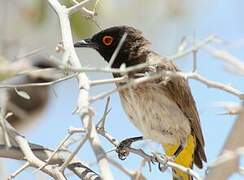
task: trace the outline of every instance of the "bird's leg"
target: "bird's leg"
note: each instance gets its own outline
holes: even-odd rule
[[[170,157],[164,154],[156,153],[152,153],[153,155],[151,161],[154,165],[156,161],[157,164],[158,162],[158,168],[161,172],[165,172],[167,170],[168,166],[167,162],[168,163],[170,161],[172,161],[172,157]]]
[[[183,148],[184,148],[182,144],[180,144],[176,151],[175,151],[173,155],[173,159],[174,159],[182,152]]]
[[[164,155],[161,157],[164,159],[164,163],[161,163],[157,160],[157,157],[156,160],[157,161],[160,163],[158,163],[158,167],[161,172],[163,172],[168,168],[167,163],[169,161],[174,161],[177,156],[181,153],[184,148],[185,147],[181,144],[183,143],[181,143],[176,150],[173,155],[169,157],[170,156]]]
[[[117,154],[118,152],[118,156],[121,160],[125,160],[129,154],[128,148],[130,147],[132,143],[138,141],[143,140],[143,137],[141,136],[137,137],[128,138],[120,142],[116,149]]]

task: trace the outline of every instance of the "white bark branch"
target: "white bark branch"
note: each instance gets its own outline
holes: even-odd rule
[[[219,156],[212,166],[209,167],[209,172],[206,177],[206,180],[227,179],[228,179],[229,176],[235,172],[237,172],[239,168],[239,164],[240,156],[243,155],[244,151],[243,146],[244,148],[244,142],[242,138],[244,134],[243,132],[244,126],[244,109],[242,109],[242,111],[239,117],[238,117],[227,138],[223,148],[221,151]]]
[[[64,150],[54,150],[56,151],[51,150],[39,145],[27,142],[27,140],[22,136],[6,121],[6,126],[12,146],[8,148],[5,143],[3,139],[0,139],[0,157],[5,158],[9,158],[19,160],[24,160],[28,162],[30,166],[32,166],[38,169],[43,166],[44,169],[40,169],[46,173],[50,173],[50,175],[56,176],[60,168],[57,168],[53,174],[53,170],[52,165],[56,164],[60,165],[67,160],[67,158],[72,154],[68,151]],[[73,158],[69,163],[67,167],[69,169],[82,179],[90,180],[92,176],[92,179],[100,179],[100,177],[76,158]],[[11,175],[15,176],[21,172],[22,167]],[[0,137],[2,137],[4,131],[0,130]],[[47,161],[49,161],[48,166]]]
[[[92,0],[83,0],[83,1],[69,8],[68,7],[68,11],[69,15],[71,15],[79,10],[84,8],[84,5],[90,1]]]
[[[45,165],[45,162],[40,160],[40,159],[36,157],[32,151],[30,146],[26,139],[24,137],[20,136],[16,136],[15,139],[24,155],[26,160],[30,163],[31,166],[39,168],[40,167]],[[65,176],[56,168],[52,168],[51,166],[45,166],[44,168],[43,166],[43,171],[48,174],[54,178],[58,180],[66,180]]]
[[[197,73],[196,72],[184,73],[180,72],[164,71],[160,71],[162,72],[155,73],[135,79],[131,80],[126,84],[116,88],[103,93],[101,93],[97,95],[90,98],[90,101],[93,102],[111,95],[112,94],[118,91],[120,91],[124,89],[144,83],[152,80],[155,79],[167,77],[172,78],[170,77],[179,76],[188,79],[192,79],[197,80],[201,82],[206,85],[207,85],[207,87],[219,89],[234,95],[241,99],[244,99],[244,93],[243,93],[236,89],[228,85],[223,84],[218,82],[208,80]]]
[[[30,167],[30,163],[28,162],[27,162],[23,165],[17,170],[9,176],[8,180],[10,180],[14,178],[18,175],[23,171],[29,167]]]
[[[126,150],[128,151],[128,156],[129,154],[129,153],[133,153],[143,158],[143,160],[149,163],[154,162],[160,163],[166,167],[167,168],[168,167],[175,168],[190,175],[196,179],[199,180],[201,180],[200,176],[190,168],[187,168],[181,165],[174,162],[165,156],[163,158],[160,156],[155,155],[153,156],[149,155],[146,153],[141,149],[137,149],[130,147],[129,146]],[[119,141],[106,131],[104,126],[109,110],[109,98],[106,103],[106,104],[102,119],[99,121],[96,127],[97,127],[97,132],[104,137],[116,147],[114,148],[117,148],[119,144]],[[143,175],[138,172],[132,172],[126,169],[124,169],[124,167],[120,165],[116,162],[109,159],[109,162],[119,169],[119,170],[123,172],[129,176],[133,179],[135,177],[139,175],[139,177],[143,179],[144,178]]]
[[[231,68],[231,70],[235,73],[237,73],[241,75],[244,75],[244,63],[239,59],[226,51],[217,49],[212,47],[205,47],[206,50],[212,55],[216,58],[222,60],[228,65],[227,67]]]
[[[91,120],[92,115],[91,110],[89,106],[89,100],[88,96],[89,92],[88,93],[90,86],[89,81],[85,73],[81,73],[78,75],[78,79],[80,90],[78,100],[78,107],[76,112],[81,118],[83,123],[86,130],[88,130],[88,135],[89,141],[96,156],[100,170],[102,179],[107,179],[112,180],[113,178],[112,174],[110,170],[108,162],[106,158],[106,154],[100,144],[96,130]],[[85,4],[89,0],[84,0],[79,4],[72,7],[68,9],[64,6],[61,6],[57,0],[49,0],[49,2],[52,7],[56,12],[59,18],[65,53],[64,56],[64,62],[69,61],[72,66],[78,68],[82,67],[73,47],[72,33],[71,32],[69,19],[68,15],[76,11]]]
[[[73,74],[66,76],[53,81],[40,83],[34,83],[18,84],[7,84],[1,83],[0,85],[0,89],[11,88],[16,88],[31,87],[36,87],[49,86],[65,81],[69,79],[71,79],[77,76],[77,74]]]

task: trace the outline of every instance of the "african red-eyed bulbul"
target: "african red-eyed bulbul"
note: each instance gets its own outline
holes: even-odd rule
[[[167,156],[175,156],[175,162],[187,167],[192,168],[193,164],[197,165],[201,169],[203,166],[202,161],[206,161],[206,156],[204,150],[204,140],[201,128],[200,121],[197,109],[187,81],[183,77],[177,76],[171,76],[166,82],[164,77],[160,77],[119,91],[119,93],[122,105],[131,122],[142,132],[143,138],[147,138],[162,144]],[[151,49],[149,41],[145,39],[140,31],[132,27],[124,26],[116,26],[101,31],[94,35],[90,38],[79,41],[73,45],[76,47],[88,47],[97,50],[104,59],[109,62],[123,35],[127,35],[112,65],[112,68],[119,68],[124,63],[126,67],[130,67],[144,63],[155,64],[139,70],[132,71],[128,74],[129,78],[134,79],[139,78],[137,74],[148,74],[163,71],[178,72],[179,70],[173,62],[167,60]],[[189,180],[193,178],[177,169],[173,169],[173,179]],[[119,77],[123,75],[118,73],[113,73],[113,77]],[[124,83],[116,83],[117,87],[124,85]]]

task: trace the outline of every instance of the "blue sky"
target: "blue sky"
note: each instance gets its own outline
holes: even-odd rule
[[[194,7],[191,12],[184,17],[165,16],[164,8],[156,6],[162,1],[155,1],[154,5],[147,6],[139,5],[138,9],[132,11],[133,8],[128,5],[132,1],[118,1],[108,0],[100,2],[107,6],[99,9],[100,16],[97,21],[104,27],[107,27],[120,24],[125,24],[132,25],[141,29],[152,43],[153,48],[163,55],[174,55],[183,36],[192,36],[195,31],[197,39],[202,39],[211,34],[216,34],[225,41],[234,44],[244,37],[244,28],[243,21],[244,15],[243,8],[244,2],[240,0],[227,1],[229,0],[198,1],[193,3]],[[78,94],[77,85],[75,80],[70,80],[54,86],[57,97],[52,94],[51,101],[45,113],[40,117],[42,121],[30,130],[24,133],[30,141],[42,144],[51,148],[55,148],[61,139],[66,135],[68,127],[73,126],[80,127],[80,121],[78,117],[72,114],[76,104],[76,99]],[[219,152],[230,129],[234,121],[235,117],[217,115],[224,110],[215,107],[216,102],[223,101],[230,101],[239,102],[238,98],[216,89],[210,89],[198,82],[190,80],[190,85],[197,104],[201,119],[202,126],[206,143],[206,151],[208,162],[205,167],[213,162]],[[198,69],[199,73],[210,79],[228,84],[229,82],[235,87],[244,91],[243,78],[225,71],[223,64],[220,60],[215,59],[205,51],[200,50],[198,54]],[[108,131],[120,140],[133,136],[140,135],[140,133],[129,121],[122,109],[119,101],[118,94],[111,95],[111,102],[112,110],[108,117],[106,127]],[[104,65],[103,60],[95,51],[86,49],[77,50],[82,62],[85,65],[93,66],[97,64]],[[244,59],[243,46],[232,46],[227,43],[214,45],[216,47],[227,50],[241,59]],[[153,166],[153,170],[150,174],[146,165],[144,169],[145,174],[148,179],[160,179],[164,178],[169,179],[171,175],[169,170],[165,174],[158,173],[157,166]],[[86,160],[91,163],[94,162],[94,157],[87,143],[79,154],[79,156],[82,160]],[[122,164],[131,169],[139,167],[140,158],[131,154]],[[104,109],[105,100],[101,100],[91,105],[96,109],[96,115],[92,121],[97,122],[101,116]],[[191,70],[192,64],[192,57],[188,56],[175,62],[185,71]],[[3,162],[11,162],[7,168],[11,173],[21,164],[11,160],[6,160]],[[91,89],[93,94],[110,89],[115,85],[108,85],[102,87]],[[111,77],[111,75],[96,73],[88,75],[92,79],[97,79]],[[30,179],[39,175],[32,175],[29,171],[17,177],[16,179]],[[129,179],[116,169],[112,168],[114,173],[115,179]],[[106,152],[114,148],[101,137]],[[235,174],[231,179],[236,180],[241,179],[241,176]],[[122,10],[127,10],[131,18],[126,18],[126,12],[120,11],[122,6]],[[159,151],[161,147],[155,144],[151,147]],[[117,161],[119,161],[115,154],[111,153]],[[191,1],[182,1],[191,5]],[[93,169],[98,170],[96,166],[92,166]],[[202,176],[204,171],[199,171]],[[55,37],[52,41],[56,41]]]

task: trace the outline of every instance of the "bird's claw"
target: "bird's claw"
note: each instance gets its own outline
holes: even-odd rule
[[[119,159],[124,160],[128,157],[129,153],[128,147],[129,148],[133,141],[129,138],[127,139],[126,139],[120,142],[116,149],[116,151],[118,154]]]
[[[116,151],[118,154],[119,159],[124,160],[128,157],[129,153],[129,149],[132,143],[134,142],[142,139],[142,137],[134,137],[132,138],[128,138],[120,142],[116,149]]]
[[[152,162],[154,165],[156,161],[158,164],[158,169],[162,172],[166,171],[168,167],[167,163],[170,161],[174,161],[175,159],[175,158],[173,155],[172,157],[165,155],[153,154],[153,157],[151,162]]]
[[[129,153],[128,149],[127,148],[123,149],[118,149],[117,147],[116,151],[118,154],[118,156],[120,160],[124,160],[128,157]]]

